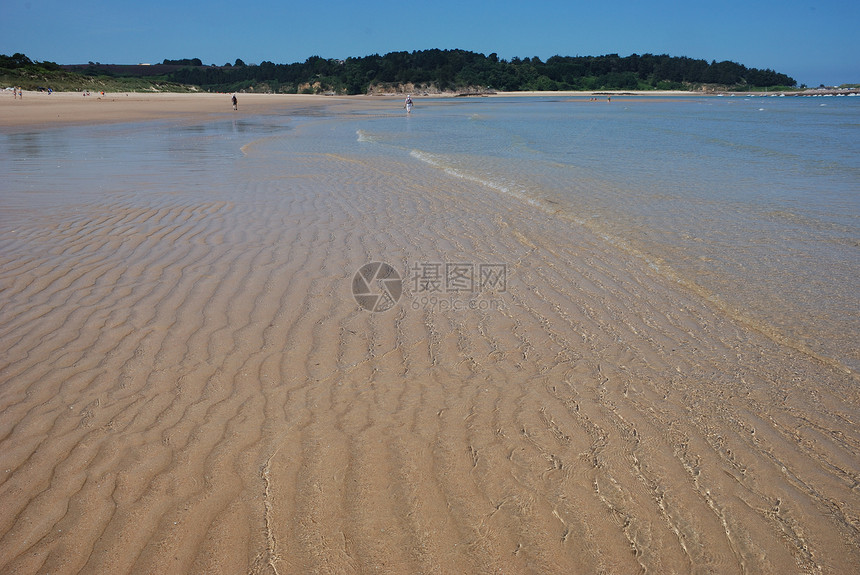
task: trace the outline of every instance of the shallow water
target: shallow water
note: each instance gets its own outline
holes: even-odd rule
[[[668,275],[697,290],[732,315],[785,342],[858,370],[860,363],[856,334],[860,333],[860,187],[860,98],[689,97],[657,98],[614,97],[611,103],[583,98],[490,99],[424,102],[410,118],[375,118],[356,122],[358,141],[395,153],[409,150],[411,156],[459,177],[482,183],[562,217],[571,217],[619,246],[639,254]]]
[[[767,112],[766,104],[694,98],[597,102],[540,99],[420,101],[410,118],[391,101],[346,102],[272,116],[188,123],[160,122],[7,133],[2,136],[0,214],[0,571],[19,573],[354,573],[384,571],[410,573],[855,572],[859,571],[860,393],[855,372],[846,371],[857,315],[843,319],[847,332],[817,325],[840,305],[850,309],[857,262],[856,231],[855,156],[806,152],[802,170],[781,157],[798,147],[757,154],[741,126]],[[354,295],[356,271],[373,261],[386,261],[407,280],[397,305],[380,313],[367,313]],[[795,278],[834,261],[847,263],[818,287],[793,283],[772,270],[789,253]],[[473,271],[478,283],[432,292],[434,265]],[[781,185],[763,188],[766,169],[727,169],[733,163],[774,166],[774,156],[789,173],[772,176]],[[806,198],[798,177],[828,189],[817,204]],[[482,267],[505,270],[505,282],[483,282]],[[736,121],[739,135],[713,134]],[[777,101],[786,111],[806,104]]]
[[[196,124],[166,123],[67,128],[2,135],[3,206],[6,219],[20,206],[63,206],[99,194],[136,192],[151,195],[196,191],[207,196],[230,195],[244,179],[279,174],[281,155],[296,153],[342,153],[397,160],[408,173],[410,163],[424,162],[448,176],[480,184],[546,212],[584,225],[614,245],[642,257],[662,273],[696,291],[735,318],[781,342],[855,371],[860,370],[860,283],[860,125],[860,98],[694,97],[643,98],[617,96],[610,102],[582,97],[424,99],[409,117],[392,102],[358,111],[343,107],[297,109],[278,117],[234,119]],[[253,155],[253,167],[236,160]]]

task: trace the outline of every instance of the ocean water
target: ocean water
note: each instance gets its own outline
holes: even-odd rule
[[[190,192],[209,198],[235,195],[238,181],[281,177],[291,155],[328,154],[399,163],[404,173],[432,171],[447,187],[461,181],[480,184],[523,205],[571,222],[571,236],[557,238],[557,242],[576,242],[576,227],[582,225],[619,249],[637,255],[670,280],[696,292],[735,319],[771,337],[842,368],[860,369],[860,98],[694,97],[615,97],[611,100],[555,96],[504,98],[419,99],[413,114],[406,116],[397,99],[361,106],[334,100],[329,105],[287,110],[281,115],[178,124],[164,122],[67,128],[0,134],[0,167],[4,172],[1,224],[14,227],[15,214],[36,208],[74,209],[74,203],[103,195],[155,197]]]
[[[637,254],[666,276],[696,291],[739,321],[784,343],[856,371],[860,364],[860,98],[726,97],[684,97],[648,98],[632,97],[593,100],[581,97],[490,98],[420,102],[410,117],[376,118],[356,122],[357,141],[390,154],[407,154],[415,161],[432,165],[450,176],[480,183],[535,207],[583,225],[624,250]]]

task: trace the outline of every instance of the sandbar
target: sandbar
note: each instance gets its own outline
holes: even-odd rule
[[[237,94],[238,110],[232,110],[231,94],[211,93],[110,93],[90,92],[88,96],[80,92],[25,92],[22,99],[14,99],[11,92],[0,92],[0,127],[17,128],[28,126],[44,127],[54,125],[129,122],[164,119],[176,119],[182,121],[191,121],[209,117],[237,115],[264,114],[288,107],[322,102],[333,98],[316,95],[250,94]]]

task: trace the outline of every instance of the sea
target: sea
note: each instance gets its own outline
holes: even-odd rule
[[[559,243],[577,242],[576,229],[584,229],[627,254],[634,254],[671,282],[692,291],[743,325],[842,370],[860,372],[860,97],[697,96],[551,96],[435,98],[417,96],[415,109],[407,115],[400,99],[382,98],[365,107],[334,98],[328,103],[285,109],[282,114],[217,118],[204,121],[131,123],[97,126],[72,126],[0,133],[0,169],[2,176],[0,227],[14,232],[16,218],[36,210],[74,210],[75,204],[107,195],[143,197],[187,193],[210,197],[235,195],[237,180],[279,175],[292,154],[319,154],[399,163],[405,174],[432,172],[444,185],[477,184],[524,206],[570,222],[570,236],[556,238]]]

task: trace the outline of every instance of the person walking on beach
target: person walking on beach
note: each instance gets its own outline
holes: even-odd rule
[[[411,96],[412,95],[407,95],[404,108],[405,106],[408,115],[411,112],[413,106],[413,102]]]
[[[232,97],[232,105],[234,110],[237,110],[237,98],[235,94]]]

